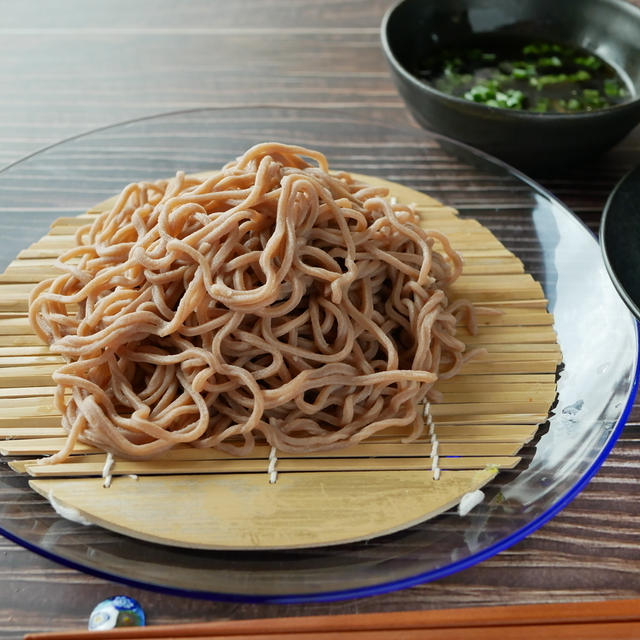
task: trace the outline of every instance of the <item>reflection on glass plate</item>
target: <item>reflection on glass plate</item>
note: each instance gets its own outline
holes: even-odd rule
[[[394,128],[372,121],[354,111],[343,113],[309,109],[251,108],[207,110],[172,114],[118,125],[67,141],[21,161],[0,173],[0,270],[21,250],[44,234],[53,218],[75,215],[116,192],[131,181],[169,176],[178,169],[193,172],[216,168],[258,141],[274,140],[305,145],[324,152],[334,168],[382,177],[424,191],[485,225],[524,262],[526,269],[543,285],[564,357],[553,414],[534,443],[522,450],[523,461],[516,469],[502,472],[486,489],[486,499],[464,518],[452,511],[413,528],[367,542],[287,552],[223,552],[183,550],[134,540],[93,526],[84,526],[59,518],[44,499],[29,489],[26,478],[9,470],[4,462],[0,465],[0,527],[5,536],[43,555],[73,567],[130,584],[200,597],[287,602],[336,599],[378,593],[441,577],[490,557],[535,530],[561,509],[583,488],[609,452],[624,424],[636,387],[638,346],[636,324],[608,279],[595,238],[570,212],[544,190],[511,169],[465,147],[414,128]]]

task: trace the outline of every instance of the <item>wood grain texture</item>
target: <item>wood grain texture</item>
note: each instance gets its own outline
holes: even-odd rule
[[[289,101],[295,104],[358,109],[389,122],[407,123],[408,117],[390,79],[378,42],[377,27],[389,0],[155,0],[84,2],[80,0],[0,0],[0,165],[10,163],[44,146],[95,127],[138,116],[185,108]],[[640,405],[636,404],[628,425],[607,461],[585,490],[555,518],[525,540],[477,566],[432,583],[385,595],[343,602],[296,605],[259,605],[213,602],[169,596],[115,584],[61,567],[0,537],[0,638],[19,638],[25,632],[84,627],[90,611],[100,599],[125,592],[142,602],[151,624],[310,614],[347,613],[631,597],[640,596]],[[592,229],[597,230],[601,209],[612,186],[640,157],[640,133],[638,129],[602,158],[560,174],[539,173],[533,176],[571,207]]]

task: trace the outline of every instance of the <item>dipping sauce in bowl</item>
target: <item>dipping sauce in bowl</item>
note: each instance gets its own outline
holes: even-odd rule
[[[387,11],[381,25],[381,42],[394,81],[415,120],[424,127],[472,145],[527,171],[567,169],[579,163],[589,162],[628,134],[640,121],[640,8],[624,0],[580,0],[578,11],[575,3],[554,0],[400,0]]]
[[[570,113],[595,110],[622,103],[632,95],[632,91],[615,69],[601,58],[585,49],[552,41],[529,40],[495,34],[473,38],[462,47],[446,47],[434,49],[418,61],[414,75],[440,92],[493,107],[523,110],[538,113]]]

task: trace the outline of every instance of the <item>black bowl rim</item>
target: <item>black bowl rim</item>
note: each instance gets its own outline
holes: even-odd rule
[[[470,101],[439,91],[420,81],[404,67],[396,57],[388,40],[388,26],[392,15],[398,8],[410,0],[398,0],[389,7],[382,18],[380,29],[381,44],[386,58],[395,71],[413,86],[427,93],[446,101],[473,109],[478,109],[480,113],[494,113],[525,121],[536,120],[556,121],[579,120],[591,120],[605,115],[629,110],[640,106],[640,83],[634,86],[635,97],[628,101],[593,111],[572,113],[537,113],[521,110],[490,106]],[[628,13],[637,23],[640,29],[640,8],[625,0],[595,0]]]
[[[599,236],[599,243],[604,264],[607,272],[616,290],[621,298],[636,318],[640,321],[640,302],[633,299],[624,286],[618,276],[617,272],[614,268],[610,259],[609,248],[606,236],[611,227],[612,221],[612,214],[613,204],[618,192],[628,180],[636,178],[640,173],[640,164],[627,172],[618,182],[610,193],[603,209],[600,225]]]

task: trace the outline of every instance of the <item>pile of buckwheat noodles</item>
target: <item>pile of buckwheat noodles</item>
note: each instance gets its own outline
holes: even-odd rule
[[[356,443],[387,427],[404,427],[407,440],[418,437],[425,426],[418,402],[437,398],[431,387],[437,379],[454,376],[466,358],[465,345],[453,336],[459,318],[472,319],[468,302],[449,303],[445,289],[461,274],[462,261],[441,232],[422,229],[413,208],[389,202],[385,190],[356,182],[347,174],[330,174],[325,157],[310,149],[265,142],[252,148],[211,177],[197,178],[178,173],[172,180],[128,185],[111,209],[77,232],[77,245],[57,261],[64,274],[42,283],[31,293],[30,320],[36,332],[69,361],[55,372],[56,400],[68,438],[65,446],[52,460],[64,460],[78,439],[123,457],[138,459],[156,456],[179,444],[219,449],[238,455],[250,454],[257,437],[285,452],[326,450]],[[437,239],[445,249],[442,254],[432,248]]]

